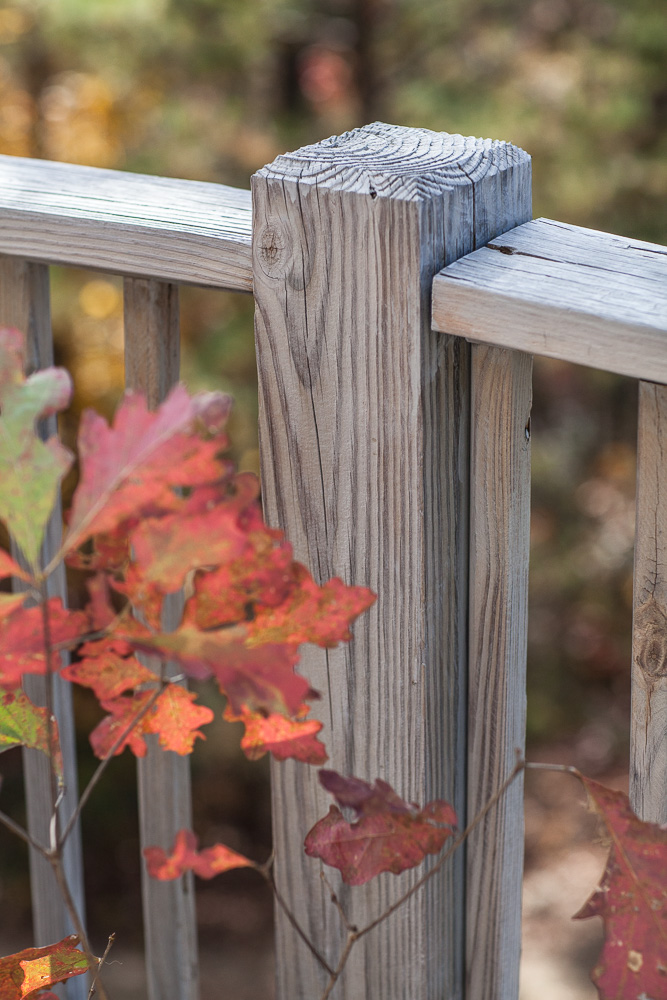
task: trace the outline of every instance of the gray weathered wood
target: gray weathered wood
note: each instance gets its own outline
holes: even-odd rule
[[[530,217],[530,157],[510,145],[376,123],[277,159],[253,177],[254,257],[263,503],[268,522],[285,529],[299,559],[310,565],[319,581],[337,574],[349,583],[370,585],[379,595],[377,605],[356,623],[352,644],[335,650],[308,649],[302,657],[302,671],[325,696],[319,706],[333,769],[367,779],[384,778],[410,801],[447,797],[465,815],[465,743],[468,484],[469,354],[466,344],[431,333],[429,311],[432,278],[440,267]],[[463,996],[463,861],[461,857],[381,927],[357,945],[335,995],[346,1000],[372,996],[390,1000],[450,1000]],[[339,917],[318,877],[318,865],[302,854],[303,835],[330,805],[313,772],[288,763],[273,768],[274,832],[279,886],[329,962],[336,963],[343,937]],[[314,1000],[328,978],[278,912],[278,995],[281,1000]],[[332,870],[327,871],[351,919],[360,926],[380,913],[416,880],[417,872],[383,876],[363,889],[348,890]]]
[[[250,192],[221,185],[140,175],[89,167],[0,155],[0,252],[48,262],[156,278],[167,281],[248,291],[252,290]]]
[[[662,824],[667,823],[667,386],[640,381],[634,594],[630,792],[633,808],[642,819]]]
[[[478,342],[513,348],[640,378],[667,382],[667,248],[542,219],[529,222],[446,268],[434,281],[433,312],[435,328]]]
[[[49,275],[45,266],[2,255],[0,259],[0,326],[15,326],[26,334],[28,351],[26,368],[31,372],[54,364],[50,312]],[[30,849],[31,892],[35,945],[45,945],[53,943],[72,933],[74,929],[49,865],[40,854]],[[28,828],[32,836],[44,845],[48,844],[51,815],[51,777],[47,758],[38,751],[24,748],[23,757]],[[66,791],[60,810],[60,820],[63,828],[75,809],[78,798],[78,789],[75,734],[70,685],[55,676],[53,682],[54,713],[57,719],[64,759]],[[64,849],[64,866],[70,889],[81,919],[85,919],[80,828],[77,823]],[[41,555],[44,566],[60,547],[62,527],[61,507],[59,502],[48,525]],[[27,676],[24,682],[25,691],[36,704],[46,704],[46,685],[43,677]],[[64,566],[60,565],[47,581],[49,596],[60,596],[66,604],[66,584]],[[67,996],[74,1000],[81,1000],[88,995],[85,977],[80,980],[71,980],[67,987]],[[46,437],[57,432],[56,417],[44,421],[43,431]],[[15,589],[24,589],[20,581],[14,581]]]
[[[471,369],[470,564],[468,751],[468,820],[479,812],[510,773],[525,745],[526,663],[530,513],[530,425],[532,356],[477,344],[472,348]],[[467,841],[467,997],[479,1000],[517,1000],[521,938],[521,895],[523,864],[523,783],[521,775]]]
[[[196,1000],[198,993],[198,963],[194,885],[192,872],[172,882],[162,882],[149,878],[144,868],[142,876],[145,945],[149,1000]],[[152,409],[156,408],[179,378],[179,333],[178,288],[171,284],[141,279],[126,279],[124,283],[125,363],[127,386],[144,392]],[[139,823],[141,847],[157,845],[171,851],[178,830],[192,827],[190,759],[161,749],[154,736],[146,740],[149,745],[147,756],[138,760]],[[179,594],[164,603],[163,628],[176,628],[183,608]],[[159,672],[161,663],[151,658],[141,659]],[[166,676],[172,676],[180,671],[167,663]]]

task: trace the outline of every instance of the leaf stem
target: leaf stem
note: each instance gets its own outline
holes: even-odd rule
[[[257,870],[261,873],[270,886],[277,902],[285,914],[290,923],[319,963],[331,977],[337,976],[335,972],[310,939],[297,920],[279,891],[276,884],[273,868],[272,858],[269,863],[263,866],[257,866]]]
[[[64,902],[73,925],[91,969],[96,969],[97,973],[95,979],[98,983],[101,1000],[108,1000],[107,994],[99,977],[100,960],[94,956],[84,927],[79,915],[77,908],[70,891],[69,886],[64,870],[60,847],[55,850],[47,852],[47,856],[50,863]]]
[[[88,1000],[92,1000],[93,997],[96,991],[96,985],[99,979],[102,968],[115,941],[115,933],[112,933],[109,937],[104,953],[98,963],[97,969],[91,983],[88,995]]]
[[[106,755],[97,767],[80,797],[78,802],[68,821],[66,826],[58,842],[58,846],[62,847],[69,837],[91,795],[111,760],[135,727],[154,705],[161,693],[169,682],[161,680],[150,698],[141,708],[114,742]]]

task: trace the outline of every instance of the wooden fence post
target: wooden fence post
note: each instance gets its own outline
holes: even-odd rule
[[[465,341],[433,333],[430,326],[431,283],[440,268],[530,217],[530,159],[511,145],[377,123],[278,158],[253,176],[253,255],[263,503],[268,523],[284,528],[297,553],[321,581],[332,575],[374,588],[379,602],[357,622],[351,646],[333,650],[307,649],[302,670],[324,697],[320,704],[331,768],[369,780],[381,777],[410,801],[447,797],[465,818],[470,386],[470,351]],[[454,1000],[464,994],[464,862],[460,856],[395,915],[356,946],[337,990],[340,1000],[381,997],[385,1000]],[[303,856],[303,835],[330,805],[314,771],[288,761],[273,770],[274,834],[279,888],[330,963],[337,963],[344,936],[340,918],[319,878],[319,864]],[[328,977],[278,912],[278,1000],[312,1000],[320,995]],[[378,915],[417,879],[417,874],[384,875],[367,887],[345,890],[335,872],[326,871],[351,921],[361,925]]]
[[[194,881],[191,872],[171,882],[161,882],[149,877],[144,867],[142,871],[142,889],[148,994],[149,1000],[197,1000],[199,990]],[[124,285],[125,368],[127,387],[143,392],[151,408],[155,409],[178,380],[180,359],[179,297],[177,285],[149,279],[125,278]],[[190,759],[159,748],[157,737],[146,739],[148,750],[146,757],[137,760],[140,835],[141,847],[157,845],[171,851],[178,829],[192,827]],[[176,628],[183,610],[179,594],[165,601],[162,619],[164,629]],[[167,664],[166,670],[168,677],[182,671]],[[144,662],[154,668],[160,663],[145,657]]]
[[[31,372],[53,365],[53,347],[51,325],[49,271],[45,265],[3,255],[0,259],[0,325],[12,325],[23,331],[27,341],[27,370]],[[36,850],[30,849],[31,894],[35,944],[40,946],[54,943],[75,931],[48,862]],[[33,749],[23,748],[23,760],[28,830],[35,839],[45,845],[49,843],[51,812],[51,782],[49,762],[43,754]],[[60,818],[63,828],[75,809],[78,798],[78,785],[71,686],[56,676],[53,680],[54,713],[57,719],[65,764],[65,795],[60,808]],[[80,829],[78,822],[65,846],[63,861],[71,892],[81,918],[85,922],[84,890]],[[45,565],[60,547],[62,531],[62,515],[59,501],[47,527],[41,558]],[[45,678],[32,675],[25,678],[24,685],[27,694],[37,704],[46,704]],[[62,563],[47,581],[48,596],[59,596],[66,602],[67,592],[64,567]],[[87,976],[70,981],[64,989],[70,1000],[84,1000],[88,993]],[[56,433],[57,423],[55,415],[44,422],[47,435]],[[22,589],[21,581],[14,581],[15,586]]]
[[[634,593],[630,791],[633,808],[642,819],[661,824],[667,823],[667,756],[664,750],[667,727],[667,386],[639,381],[638,453]]]

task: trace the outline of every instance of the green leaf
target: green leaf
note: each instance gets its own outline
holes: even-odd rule
[[[20,689],[13,692],[6,692],[0,696],[0,752],[18,745],[38,749],[49,756],[48,725],[48,709],[35,706]],[[59,779],[63,779],[63,764],[56,719],[52,718],[51,741],[55,769]]]
[[[36,432],[35,421],[67,407],[71,396],[71,379],[63,369],[52,368],[36,373],[25,380],[22,369],[23,343],[21,333],[12,329],[0,329],[0,487],[0,516],[32,565],[36,565],[46,526],[55,502],[60,482],[72,463],[72,456],[55,437],[43,442]]]

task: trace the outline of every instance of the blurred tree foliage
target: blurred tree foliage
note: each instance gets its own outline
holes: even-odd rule
[[[378,118],[404,124],[510,140],[533,154],[535,214],[667,244],[667,13],[661,0],[351,0],[0,0],[0,152],[248,186],[249,174],[280,152]],[[573,759],[591,773],[621,758],[627,738],[636,386],[627,380],[551,362],[536,364],[534,430],[534,502],[529,704],[529,733],[533,739],[570,738]],[[236,397],[235,456],[246,468],[256,467],[256,399],[250,299],[186,288],[182,295],[184,375],[192,388],[225,388]],[[82,272],[55,272],[53,324],[60,358],[72,368],[78,387],[77,407],[93,404],[109,409],[122,385],[122,304],[119,278]]]

